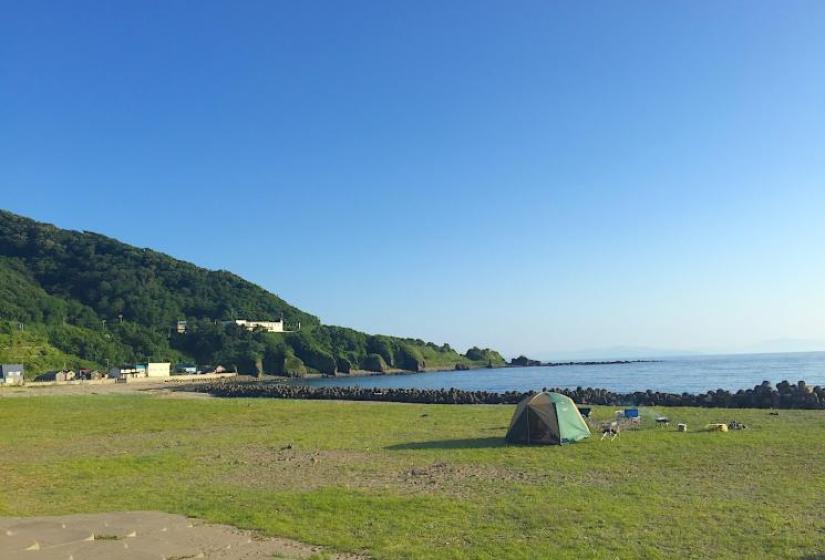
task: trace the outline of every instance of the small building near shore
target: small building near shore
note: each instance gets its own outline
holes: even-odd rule
[[[21,364],[0,364],[0,384],[23,384],[24,380],[24,366]]]
[[[61,370],[48,372],[38,375],[34,380],[38,382],[62,382],[75,380],[76,376],[75,372],[71,370]]]
[[[179,374],[198,374],[198,369],[196,365],[192,363],[177,363],[175,367],[175,372]]]
[[[171,363],[167,362],[162,363],[152,363],[140,364],[145,366],[146,376],[149,377],[169,377],[171,373]]]
[[[146,377],[146,373],[145,368],[140,368],[135,365],[124,365],[122,366],[114,367],[109,370],[108,377],[112,379],[126,380],[130,379]]]
[[[156,363],[151,362],[131,365],[127,365],[111,368],[109,372],[109,378],[129,381],[128,380],[144,378],[161,378],[170,376],[171,366],[171,362]]]
[[[226,369],[221,365],[214,366],[212,365],[200,365],[197,372],[199,374],[206,374],[225,373]]]
[[[97,380],[106,377],[103,372],[97,370],[93,370],[89,368],[82,368],[79,369],[75,378],[81,380]]]

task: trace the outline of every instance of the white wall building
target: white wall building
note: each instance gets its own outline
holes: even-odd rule
[[[146,377],[146,373],[145,368],[134,366],[122,366],[120,367],[114,367],[110,369],[108,377],[113,379]]]
[[[146,377],[169,377],[171,373],[171,363],[167,362],[163,363],[146,363]]]
[[[164,363],[154,363],[136,364],[132,366],[115,367],[110,369],[109,377],[116,379],[130,379],[151,377],[155,378],[164,377],[169,377],[171,373],[171,363],[166,362]]]
[[[242,319],[233,321],[237,325],[245,328],[248,330],[253,330],[256,328],[261,328],[269,332],[284,332],[284,324],[282,319],[275,321],[251,321]]]
[[[0,384],[22,384],[24,380],[23,376],[24,368],[22,364],[0,364]]]

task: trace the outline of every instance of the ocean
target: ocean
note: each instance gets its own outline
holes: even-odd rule
[[[712,355],[661,358],[655,362],[619,364],[484,369],[410,374],[323,378],[294,381],[298,383],[314,386],[355,386],[385,388],[403,388],[480,390],[497,392],[539,390],[545,387],[574,388],[578,386],[600,388],[621,392],[651,390],[678,393],[699,393],[717,389],[735,390],[751,388],[765,380],[775,384],[783,380],[793,383],[802,379],[810,385],[825,385],[825,352]]]

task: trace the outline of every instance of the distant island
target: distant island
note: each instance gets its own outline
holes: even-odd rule
[[[548,367],[571,366],[596,365],[612,365],[638,363],[654,363],[662,361],[660,360],[645,359],[623,360],[600,360],[578,361],[561,361],[557,362],[551,361],[544,362],[539,360],[530,359],[523,355],[513,359],[507,364],[511,367]]]
[[[28,379],[50,370],[110,367],[143,362],[220,365],[230,371],[261,375],[351,374],[358,371],[381,372],[506,366],[506,361],[497,350],[473,347],[461,354],[446,343],[438,344],[418,339],[369,334],[348,328],[323,324],[319,318],[291,305],[276,295],[228,271],[205,269],[152,250],[135,247],[96,233],[65,230],[0,209],[0,363],[24,363]]]

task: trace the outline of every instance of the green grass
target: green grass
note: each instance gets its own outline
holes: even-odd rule
[[[502,440],[513,406],[448,406],[263,400],[173,399],[154,396],[96,396],[0,398],[0,515],[35,515],[146,509],[186,514],[346,551],[362,551],[378,558],[571,558],[715,558],[822,558],[825,552],[825,411],[783,411],[776,417],[763,410],[667,409],[672,420],[688,422],[690,433],[653,428],[649,409],[642,430],[624,433],[614,442],[593,441],[562,447],[505,446]],[[734,419],[750,425],[746,432],[706,433],[695,431],[706,423]],[[607,418],[614,409],[598,408],[594,413]]]

